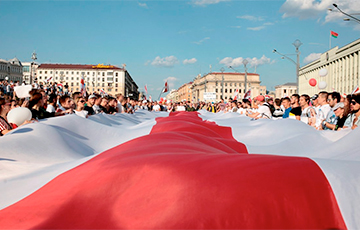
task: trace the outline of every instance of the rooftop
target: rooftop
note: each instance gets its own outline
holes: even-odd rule
[[[39,69],[86,69],[90,70],[91,69],[110,69],[125,70],[122,68],[120,68],[116,66],[110,65],[105,65],[101,64],[95,65],[74,64],[40,64]]]

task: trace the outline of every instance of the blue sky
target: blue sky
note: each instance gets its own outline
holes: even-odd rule
[[[273,90],[275,85],[296,81],[294,64],[271,51],[275,48],[283,54],[295,54],[295,47],[291,44],[298,38],[302,43],[300,61],[301,66],[329,49],[329,34],[331,29],[339,34],[339,38],[332,38],[332,47],[337,46],[341,47],[360,38],[360,24],[351,21],[344,22],[342,13],[327,10],[335,3],[343,10],[349,13],[360,13],[360,0],[321,0],[252,1],[218,0],[156,1],[150,0],[132,1],[9,1],[0,0],[0,59],[10,59],[17,56],[22,62],[31,61],[31,54],[35,50],[38,55],[38,63],[96,64],[101,63],[121,66],[125,63],[129,72],[142,91],[147,83],[149,94],[156,98],[167,79],[171,88],[178,88],[198,75],[210,72],[210,64],[213,71],[219,71],[222,66],[229,72],[234,72],[226,66],[231,65],[241,72],[245,71],[241,63],[244,58],[249,58],[250,62],[248,72],[258,73],[262,82],[269,90]],[[297,56],[288,56],[295,60]]]

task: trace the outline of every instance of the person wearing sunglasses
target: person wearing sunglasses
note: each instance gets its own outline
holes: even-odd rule
[[[358,95],[354,95],[350,101],[350,109],[351,113],[350,114],[346,120],[344,126],[344,128],[349,128],[353,129],[357,128],[360,124],[360,118],[359,120],[360,112],[360,94],[356,94]]]
[[[88,117],[88,111],[84,110],[86,101],[83,97],[79,97],[75,99],[76,109],[75,107],[74,113],[79,116],[86,118]]]

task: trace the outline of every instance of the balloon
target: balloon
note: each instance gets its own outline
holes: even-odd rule
[[[30,120],[31,120],[32,116],[32,115],[31,111],[27,108],[23,107],[19,107],[17,108],[11,109],[7,115],[7,119],[9,123],[12,123],[17,125],[18,126],[19,126],[25,122],[25,121]]]
[[[324,81],[319,82],[319,86],[318,84],[319,89],[325,89],[327,87],[327,83]]]
[[[6,82],[8,80],[10,79],[7,77],[5,77]]]
[[[314,87],[317,83],[316,79],[312,78],[309,80],[309,82],[310,86]]]
[[[327,69],[324,68],[319,71],[319,76],[322,77],[326,76],[328,73]]]

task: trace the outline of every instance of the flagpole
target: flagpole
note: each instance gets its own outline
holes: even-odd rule
[[[330,31],[329,38],[329,51],[331,48],[331,33]]]
[[[166,87],[163,87],[159,95],[158,100],[159,102],[162,92],[163,94],[163,92],[165,88]]]

